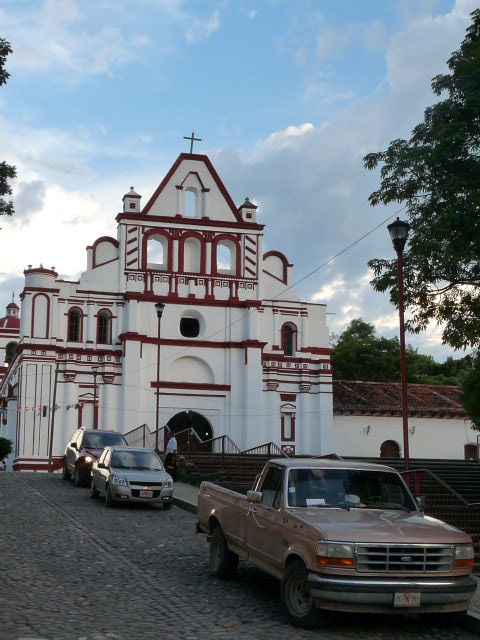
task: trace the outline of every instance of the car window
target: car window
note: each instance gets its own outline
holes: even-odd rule
[[[104,463],[105,461],[106,456],[108,452],[108,450],[104,450],[101,454],[99,458],[99,463]]]
[[[369,470],[347,469],[311,469],[291,469],[289,473],[288,490],[288,505],[295,507],[303,507],[307,506],[326,507],[386,508],[412,510],[416,510],[416,505],[401,479],[399,475],[395,473]]]
[[[110,463],[111,455],[111,450],[107,449],[104,453],[105,453],[104,463],[106,467],[108,467]]]
[[[84,448],[98,449],[102,449],[107,446],[125,446],[126,442],[122,434],[114,432],[99,432],[97,433],[85,433],[82,444]]]
[[[282,490],[282,479],[283,475],[280,469],[273,467],[268,471],[262,486],[262,505],[278,509],[280,507],[280,503]]]
[[[163,465],[157,455],[151,451],[114,451],[112,457],[112,466],[118,468],[134,469],[155,470],[159,471],[163,469]]]

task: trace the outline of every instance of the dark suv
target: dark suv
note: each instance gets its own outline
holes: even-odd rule
[[[69,480],[73,476],[75,486],[79,486],[83,484],[90,484],[91,474],[91,469],[94,459],[95,461],[106,446],[129,446],[124,437],[120,432],[94,429],[85,429],[81,428],[73,434],[66,446],[63,462],[63,468],[62,479]]]

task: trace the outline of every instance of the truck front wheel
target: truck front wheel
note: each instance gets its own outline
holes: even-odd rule
[[[220,526],[216,526],[213,531],[210,540],[209,556],[212,575],[217,578],[222,579],[227,579],[231,577],[235,574],[238,565],[239,559],[238,555],[229,550],[224,536]]]
[[[282,603],[290,623],[294,626],[308,629],[312,629],[318,626],[320,621],[320,616],[318,611],[314,605],[307,579],[307,571],[305,565],[299,560],[293,562],[289,565],[284,574],[281,585],[281,595]]]

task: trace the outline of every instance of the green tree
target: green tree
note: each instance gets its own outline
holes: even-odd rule
[[[7,457],[11,452],[12,450],[12,442],[6,438],[0,437],[0,461]]]
[[[457,349],[480,346],[480,262],[480,8],[471,13],[472,21],[459,50],[453,53],[448,62],[449,73],[436,76],[432,81],[432,88],[439,101],[424,111],[424,121],[415,127],[409,140],[398,139],[391,142],[386,151],[365,155],[364,166],[371,170],[380,166],[380,188],[369,196],[370,205],[405,203],[411,230],[404,259],[405,306],[411,312],[405,328],[418,334],[433,320],[443,325],[442,341]],[[372,284],[375,290],[382,292],[389,290],[392,303],[398,304],[396,260],[375,259],[368,262],[374,273]]]
[[[376,338],[374,326],[360,319],[353,319],[347,328],[335,341],[331,356],[334,379],[384,382],[398,380],[400,375],[399,366],[400,349],[398,339]]]
[[[16,171],[15,167],[8,164],[3,160],[0,164],[0,215],[12,215],[14,212],[13,203],[4,199],[3,196],[7,195],[11,195],[12,191],[8,181],[16,177]],[[5,84],[10,75],[4,67],[7,57],[12,51],[10,43],[0,37],[0,86]]]
[[[474,361],[474,364],[471,370],[464,375],[462,382],[462,393],[460,397],[460,400],[466,411],[475,429],[480,430],[480,358],[478,354]]]
[[[338,336],[333,336],[332,341],[333,345],[331,359],[334,379],[380,382],[400,382],[400,344],[398,338],[391,338],[377,337],[373,325],[365,322],[360,318],[352,320],[348,327]],[[463,376],[471,367],[471,356],[456,360],[450,357],[442,364],[436,362],[432,356],[421,354],[410,345],[406,346],[406,356],[407,380],[410,383],[459,385]]]

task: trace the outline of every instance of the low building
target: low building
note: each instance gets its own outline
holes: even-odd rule
[[[333,450],[343,456],[388,457],[404,457],[404,436],[402,414],[401,384],[395,383],[333,381],[334,406]],[[413,458],[477,459],[477,436],[479,432],[472,429],[472,424],[459,400],[461,388],[456,386],[438,385],[408,384],[407,389],[409,415],[408,420],[409,457]]]

